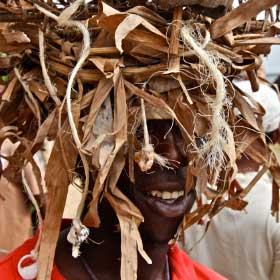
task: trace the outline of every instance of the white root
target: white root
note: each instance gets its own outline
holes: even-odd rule
[[[144,142],[143,146],[141,150],[135,153],[134,158],[135,162],[137,162],[139,167],[142,172],[145,172],[151,169],[154,163],[155,162],[164,168],[171,169],[173,168],[168,159],[165,157],[156,153],[153,146],[150,142],[148,129],[147,124],[147,120],[146,116],[144,100],[141,98],[141,104],[142,122],[144,133]]]
[[[57,91],[55,87],[52,83],[48,74],[45,61],[45,53],[44,48],[45,50],[44,43],[44,34],[39,28],[39,54],[40,62],[42,70],[42,74],[44,79],[45,84],[48,90],[51,97],[54,101],[57,107],[58,106],[61,104],[61,103],[58,97],[57,96]]]
[[[41,213],[40,208],[34,195],[26,179],[24,169],[22,169],[22,179],[23,185],[30,200],[35,208],[38,219],[38,233],[39,235],[35,246],[31,253],[34,259],[37,259],[38,252],[41,240],[42,235],[43,219]]]
[[[208,71],[215,83],[216,87],[216,96],[214,101],[208,102],[212,112],[211,121],[211,129],[209,137],[202,146],[198,148],[198,152],[202,158],[206,159],[207,164],[214,173],[214,181],[216,181],[224,160],[223,147],[227,140],[224,112],[224,108],[227,104],[226,93],[226,89],[223,75],[219,70],[217,66],[213,61],[213,58],[203,49],[205,46],[201,46],[196,40],[191,27],[186,25],[181,28],[181,36],[185,44],[189,46],[194,52],[197,56],[202,64],[207,67]],[[206,37],[208,38],[207,41],[209,41],[209,33]]]
[[[39,10],[47,16],[57,21],[59,25],[70,27],[74,27],[78,28],[81,32],[83,36],[83,48],[80,57],[71,74],[68,83],[66,91],[66,103],[69,122],[71,129],[72,135],[74,140],[83,164],[85,172],[85,183],[82,198],[77,211],[76,216],[73,221],[72,227],[69,234],[71,234],[68,239],[73,244],[72,251],[72,257],[78,257],[79,253],[79,248],[81,243],[85,241],[88,234],[85,234],[86,228],[81,221],[81,216],[82,212],[88,192],[89,182],[89,167],[84,153],[82,150],[82,144],[79,137],[72,112],[71,103],[71,97],[72,87],[74,83],[76,75],[89,55],[90,45],[90,37],[89,32],[87,28],[82,22],[70,20],[71,17],[84,2],[84,0],[77,0],[62,12],[60,16],[58,17],[50,12],[43,8],[38,5],[35,5],[38,10]],[[75,235],[72,235],[73,231]],[[74,240],[73,236],[75,236]]]

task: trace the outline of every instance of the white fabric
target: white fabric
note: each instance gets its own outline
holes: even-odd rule
[[[270,211],[272,193],[271,180],[268,174],[265,174],[249,194],[246,198],[249,203],[245,212],[234,211],[230,209],[223,209],[213,220],[204,238],[195,246],[204,233],[205,226],[195,225],[185,232],[185,236],[186,250],[191,258],[225,276],[231,280],[280,280],[280,224],[276,223],[275,218],[271,216]],[[246,186],[257,173],[238,174],[238,180],[242,186]],[[188,251],[193,248],[191,252]]]
[[[247,95],[253,98],[259,103],[260,103],[265,110],[265,114],[263,117],[263,122],[262,124],[265,132],[272,132],[272,131],[277,129],[279,125],[280,121],[280,101],[278,96],[276,92],[266,84],[260,84],[259,90],[256,92],[252,91],[250,82],[246,80],[247,81],[236,81],[235,79],[234,84]]]

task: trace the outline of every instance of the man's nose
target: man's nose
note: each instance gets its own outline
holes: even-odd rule
[[[171,131],[171,132],[166,135],[162,136],[161,139],[157,139],[155,142],[156,139],[152,140],[152,144],[154,144],[155,152],[167,158],[172,161],[181,163],[186,159],[180,148],[180,144],[177,138],[175,133]]]

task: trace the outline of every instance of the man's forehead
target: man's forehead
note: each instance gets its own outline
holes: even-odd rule
[[[178,128],[174,121],[175,120],[167,119],[161,119],[163,120],[157,119],[151,119],[147,121],[147,125],[150,132],[153,133],[161,134],[165,135],[168,131],[174,131]]]

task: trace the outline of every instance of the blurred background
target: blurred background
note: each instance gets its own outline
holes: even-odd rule
[[[268,56],[264,58],[264,63],[267,76],[267,79],[271,82],[273,82],[277,76],[278,75],[280,74],[280,47],[278,44],[277,46],[273,46],[271,52]]]
[[[280,45],[276,45],[272,47],[271,52],[267,57],[265,57],[263,61],[264,63],[267,79],[271,82],[273,82],[280,73]],[[257,18],[260,19],[264,19],[264,13],[260,13]],[[238,0],[234,0],[234,4],[232,5],[237,6],[238,4]],[[274,6],[273,13],[274,11],[274,17],[276,14],[276,9]]]

